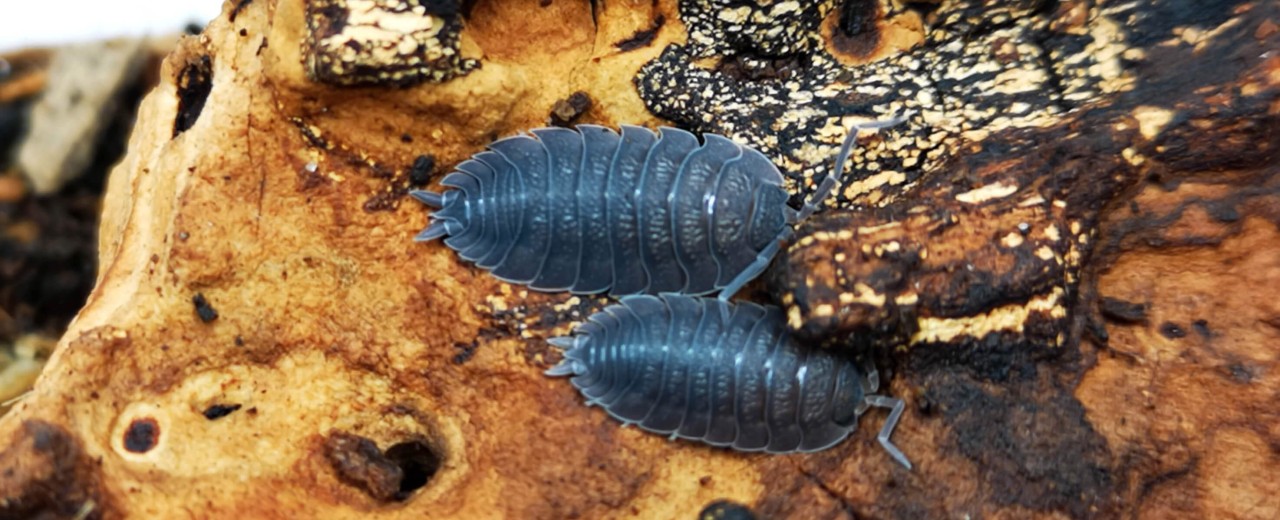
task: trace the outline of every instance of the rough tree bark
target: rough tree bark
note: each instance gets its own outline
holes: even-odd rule
[[[32,393],[0,421],[0,516],[384,517],[692,517],[716,499],[743,503],[761,518],[1084,517],[1270,518],[1280,514],[1279,364],[1280,308],[1270,288],[1280,286],[1280,4],[1269,1],[768,1],[690,0],[552,1],[236,0],[199,36],[183,40],[141,110],[128,155],[113,174],[103,214],[99,283]],[[404,196],[496,138],[548,123],[667,124],[722,134],[759,147],[782,168],[798,201],[823,178],[850,122],[905,113],[908,122],[862,141],[835,205],[808,223],[747,297],[782,305],[797,333],[816,344],[874,355],[909,408],[894,438],[918,466],[911,472],[892,464],[874,443],[875,413],[851,439],[825,452],[793,456],[736,453],[624,429],[543,370],[558,359],[543,339],[564,333],[606,300],[534,293],[498,282],[439,245],[411,243],[425,212]]]

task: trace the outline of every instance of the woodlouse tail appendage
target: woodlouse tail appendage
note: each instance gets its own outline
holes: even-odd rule
[[[433,240],[448,235],[444,221],[437,221],[433,219],[431,223],[424,230],[414,237],[414,240],[420,242]],[[410,191],[410,194],[413,198],[434,209],[443,208],[444,204],[442,195],[436,192],[421,190]]]
[[[548,342],[564,351],[564,361],[545,372],[551,376],[568,376],[590,405],[599,405],[617,420],[657,434],[742,450],[775,453],[818,452],[841,442],[856,428],[860,416],[872,406],[892,409],[877,438],[893,459],[910,469],[910,461],[888,440],[905,407],[901,400],[875,394],[875,371],[864,372],[850,359],[836,353],[803,345],[788,334],[782,312],[775,307],[667,293],[656,296],[629,296],[595,314],[574,330],[574,336],[552,338]]]
[[[411,197],[436,210],[430,216],[430,224],[413,239],[418,242],[429,241],[446,236],[467,235],[464,231],[470,222],[472,213],[469,201],[464,197],[459,197],[459,192],[470,193],[478,193],[477,181],[471,177],[455,172],[445,177],[442,182],[444,186],[456,188],[442,194],[424,190],[415,190],[410,192]]]
[[[575,338],[571,337],[557,337],[548,339],[548,343],[566,352],[562,362],[544,372],[545,375],[556,377],[575,375],[580,375],[586,372],[587,368],[583,361],[577,358],[577,354],[574,347],[576,343]]]

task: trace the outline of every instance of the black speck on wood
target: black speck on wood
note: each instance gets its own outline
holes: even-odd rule
[[[429,182],[431,174],[435,167],[435,160],[434,156],[428,155],[419,155],[414,161],[409,171],[409,180],[411,185],[416,186],[424,186]]]
[[[1164,322],[1160,327],[1160,333],[1165,337],[1169,339],[1178,339],[1186,337],[1187,333],[1186,330],[1179,325],[1171,322]]]
[[[239,404],[226,405],[222,404],[216,404],[209,407],[202,412],[207,420],[215,420],[226,416],[240,409],[243,406]]]
[[[202,293],[197,293],[192,299],[197,315],[202,322],[208,323],[216,320],[219,316],[218,312],[214,309],[204,296]]]
[[[550,116],[550,123],[555,126],[567,127],[574,123],[578,118],[591,108],[592,102],[589,96],[584,91],[576,91],[567,98],[556,102],[553,106]]]

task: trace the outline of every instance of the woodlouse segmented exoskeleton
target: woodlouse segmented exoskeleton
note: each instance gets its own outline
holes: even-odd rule
[[[413,191],[412,196],[437,210],[430,216],[431,224],[416,237],[419,242],[444,237],[445,244],[504,281],[525,284],[536,290],[620,295],[669,293],[704,294],[720,290],[724,300],[762,272],[792,232],[790,225],[805,219],[831,191],[860,130],[883,128],[900,122],[896,119],[854,125],[844,143],[833,172],[799,211],[789,207],[781,173],[762,153],[715,134],[703,134],[704,143],[687,131],[665,127],[656,135],[646,128],[623,125],[621,135],[601,126],[532,129],[533,136],[520,135],[502,139],[457,166],[440,184],[454,189],[443,192]]]
[[[747,451],[765,450],[774,453],[821,451],[841,441],[855,429],[859,416],[872,406],[892,409],[877,439],[895,460],[911,469],[908,459],[888,440],[905,407],[900,399],[877,395],[878,376],[873,369],[865,377],[853,361],[833,352],[800,345],[787,331],[782,313],[775,307],[674,294],[629,296],[595,314],[575,329],[575,336],[552,338],[550,343],[565,350],[563,362],[547,371],[551,376],[573,376],[571,381],[591,403],[601,405],[611,416],[650,431]]]

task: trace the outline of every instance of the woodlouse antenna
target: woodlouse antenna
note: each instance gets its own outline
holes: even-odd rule
[[[905,121],[905,116],[896,116],[890,119],[858,123],[852,125],[843,143],[838,155],[834,170],[830,172],[796,215],[795,219],[796,223],[802,222],[814,213],[835,188],[839,179],[843,177],[844,167],[860,132],[864,130],[876,130],[895,126]]]

